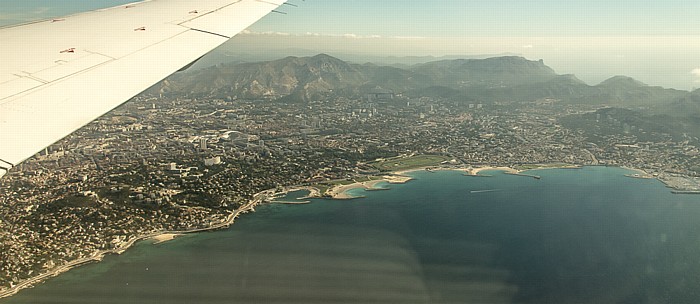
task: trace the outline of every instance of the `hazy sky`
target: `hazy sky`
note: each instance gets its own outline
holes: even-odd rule
[[[649,84],[685,89],[700,85],[700,20],[697,16],[700,11],[700,1],[678,0],[651,1],[647,0],[557,0],[495,0],[481,1],[459,0],[355,0],[351,1],[329,0],[293,0],[299,7],[283,6],[288,15],[272,14],[252,26],[249,31],[232,40],[222,49],[258,51],[291,48],[333,53],[357,53],[383,55],[463,55],[515,53],[534,60],[540,59],[560,73],[573,73],[591,85],[615,75],[622,74],[634,77]],[[132,2],[116,0],[0,0],[0,25],[58,16],[69,13]]]

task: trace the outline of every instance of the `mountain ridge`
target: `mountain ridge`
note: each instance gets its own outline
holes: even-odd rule
[[[488,102],[503,100],[525,101],[548,98],[577,103],[607,104],[630,107],[653,107],[669,104],[693,97],[690,92],[647,85],[627,76],[614,76],[596,85],[588,85],[572,74],[559,75],[541,60],[531,60],[518,56],[506,56],[481,59],[448,59],[416,64],[408,67],[384,66],[370,63],[360,64],[350,63],[326,54],[320,54],[309,57],[289,56],[281,59],[251,63],[224,64],[189,72],[175,74],[151,89],[149,93],[185,95],[199,97],[208,96],[233,99],[280,99],[302,102],[340,96],[352,98],[361,98],[373,89],[378,88],[406,94],[410,97],[433,96],[443,98],[464,99]]]

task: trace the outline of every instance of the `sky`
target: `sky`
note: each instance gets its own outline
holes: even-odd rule
[[[542,60],[560,74],[573,74],[592,85],[616,75],[628,75],[648,84],[687,90],[700,85],[700,19],[696,16],[700,9],[700,1],[678,0],[651,1],[647,0],[530,0],[493,0],[483,1],[461,0],[355,0],[351,1],[329,0],[290,0],[299,7],[285,6],[279,9],[288,14],[270,14],[222,47],[217,52],[280,52],[286,49],[301,49],[332,54],[358,54],[382,56],[425,56],[502,54],[507,53],[518,54],[532,60]],[[61,16],[66,14],[123,4],[132,1],[116,0],[0,0],[0,25]]]

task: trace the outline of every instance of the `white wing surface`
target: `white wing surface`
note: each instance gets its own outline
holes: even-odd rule
[[[141,2],[39,22],[0,29],[0,120],[0,177],[14,166],[124,102],[209,52],[281,5],[287,0],[149,0]]]

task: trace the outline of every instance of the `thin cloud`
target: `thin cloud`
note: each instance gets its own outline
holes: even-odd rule
[[[428,39],[427,37],[417,36],[398,36],[394,37],[391,38],[393,38],[403,40],[419,40]]]
[[[257,32],[246,29],[239,34],[246,35],[269,36],[296,37],[328,37],[337,38],[360,39],[373,39],[384,38],[379,35],[373,35],[365,36],[352,33],[348,33],[340,35],[326,34],[317,33],[311,32],[307,32],[303,34],[295,34],[283,32],[275,32],[271,31],[265,32]]]
[[[266,31],[268,32],[255,32],[248,29],[241,31],[240,34],[245,35],[267,36],[291,36],[291,34],[282,32]]]
[[[270,36],[291,36],[291,34],[290,33],[280,32],[270,31],[266,31],[268,32],[264,32],[252,33],[252,34]]]
[[[695,83],[700,83],[700,68],[697,68],[693,70],[692,69],[691,74],[692,74],[696,76],[698,78],[695,81]]]

